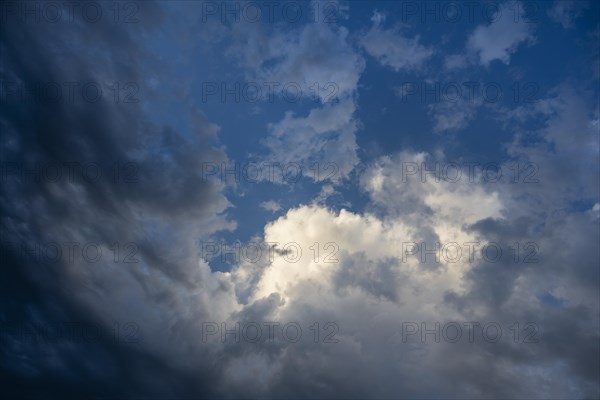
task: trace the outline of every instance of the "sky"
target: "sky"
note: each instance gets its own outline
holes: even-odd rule
[[[592,1],[187,1],[0,1],[0,262],[0,382],[5,398],[182,399],[225,398],[555,399],[600,398],[600,103],[600,3]]]

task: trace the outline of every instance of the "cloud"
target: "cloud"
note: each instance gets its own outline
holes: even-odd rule
[[[161,304],[190,304],[190,287],[198,285],[226,304],[217,277],[198,283],[202,275],[197,266],[195,241],[214,232],[235,226],[224,214],[229,205],[221,184],[205,181],[201,174],[203,162],[227,162],[227,156],[216,140],[220,128],[206,119],[189,100],[179,104],[180,113],[175,124],[160,124],[151,115],[179,95],[169,91],[154,92],[145,85],[150,79],[145,71],[162,71],[166,66],[156,60],[140,38],[158,35],[164,14],[155,3],[148,2],[139,7],[140,23],[131,30],[106,18],[96,23],[23,23],[14,17],[2,24],[3,86],[7,81],[27,87],[48,81],[64,87],[65,82],[96,83],[104,94],[97,102],[86,101],[77,90],[71,103],[64,92],[60,100],[22,99],[18,95],[4,97],[0,120],[2,128],[1,157],[4,163],[16,163],[17,173],[2,176],[4,191],[0,194],[2,258],[11,267],[2,270],[2,303],[18,299],[12,310],[2,307],[2,323],[13,323],[26,329],[72,322],[103,327],[103,333],[95,342],[59,337],[58,341],[40,344],[23,339],[19,331],[9,333],[1,348],[4,374],[15,377],[15,397],[39,396],[42,391],[60,397],[73,395],[140,396],[177,396],[177,386],[207,391],[203,378],[195,381],[167,365],[155,354],[123,342],[115,342],[109,331],[113,324],[135,323],[149,336],[161,337],[169,317],[162,313]],[[91,242],[103,256],[96,265],[76,256],[74,263],[67,260],[67,248],[58,262],[44,262],[22,253],[22,247],[37,249],[53,244],[79,243],[74,252],[80,255],[82,246]],[[137,95],[138,102],[115,102],[111,84],[130,82],[142,88]],[[62,165],[62,179],[36,178],[18,171],[44,171]],[[93,179],[82,178],[82,168],[89,166]],[[75,163],[74,176],[63,166]],[[157,343],[168,343],[173,339],[163,336]],[[132,257],[137,263],[123,263],[125,257]],[[158,382],[154,376],[164,376],[164,381]]]
[[[92,182],[84,180],[51,182],[17,174],[4,178],[0,198],[2,238],[1,311],[0,369],[10,380],[11,397],[70,396],[143,397],[147,398],[260,397],[362,398],[367,397],[473,398],[506,397],[582,398],[598,396],[598,240],[598,113],[589,94],[565,84],[554,89],[546,100],[503,114],[515,136],[505,149],[509,158],[538,165],[539,183],[485,182],[481,173],[455,182],[414,173],[407,178],[405,167],[446,162],[442,154],[405,150],[369,161],[358,179],[366,204],[363,210],[330,209],[323,203],[347,188],[326,184],[309,205],[295,205],[268,223],[252,241],[269,243],[270,256],[254,261],[239,258],[230,272],[213,271],[200,256],[200,242],[236,225],[226,217],[229,205],[224,185],[202,179],[203,162],[228,163],[228,158],[219,140],[220,127],[208,120],[182,88],[189,84],[166,81],[158,85],[168,91],[150,90],[140,102],[126,105],[105,99],[97,103],[24,103],[14,97],[4,102],[0,112],[2,161],[19,160],[28,170],[40,165],[79,161],[111,171],[115,163],[137,165],[136,182],[122,182],[109,173]],[[356,86],[365,65],[341,27],[310,24],[268,35],[248,30],[248,52],[241,54],[243,60],[259,60],[258,67],[246,66],[249,76],[283,79],[341,79],[339,102],[286,113],[269,124],[264,147],[281,161],[335,162],[341,177],[349,177],[358,163]],[[169,61],[158,61],[144,44],[164,40],[163,12],[152,3],[143,3],[149,22],[129,31],[113,24],[25,25],[12,21],[0,26],[3,52],[2,76],[22,83],[84,81],[112,82],[113,76],[137,82],[152,81],[154,71],[168,71]],[[496,242],[513,245],[515,240],[539,244],[538,263],[514,262],[512,250],[498,263],[463,258],[456,262],[404,255],[402,243]],[[435,322],[498,322],[504,330],[501,342],[468,341],[465,328],[462,342],[403,340],[403,322],[426,323],[430,330]],[[219,334],[206,341],[206,322],[234,329],[236,323],[296,323],[304,329],[300,340],[260,340],[222,341]],[[94,264],[83,260],[43,263],[11,244],[94,242],[106,257]],[[24,339],[23,332],[4,329],[12,322],[29,332],[38,326],[76,320],[104,328],[96,341]],[[411,51],[424,51],[416,41],[401,38],[396,30],[383,30],[381,14],[375,15],[371,32]],[[540,328],[537,344],[513,340],[515,321],[520,335],[530,321]],[[511,58],[513,35],[494,51],[479,54],[482,61]],[[172,105],[178,112],[173,120],[163,121],[156,114]],[[395,56],[384,59],[393,68],[415,68]],[[484,38],[499,29],[495,24],[476,30]],[[135,244],[133,254],[124,246],[117,255],[114,242]],[[131,321],[137,329],[135,342],[113,338],[127,339]],[[279,212],[280,204],[267,200],[261,207]],[[460,119],[442,121],[442,127],[460,126]],[[115,258],[134,257],[137,263],[113,262]],[[173,40],[171,47],[188,46]]]
[[[590,212],[598,208],[548,216],[528,212],[534,207],[548,209],[560,199],[549,195],[542,206],[533,195],[540,188],[536,185],[516,185],[508,180],[486,185],[478,172],[473,178],[452,182],[416,175],[403,179],[403,164],[442,161],[424,153],[404,152],[379,159],[368,167],[360,180],[370,199],[369,212],[355,213],[344,210],[335,212],[317,204],[294,208],[265,227],[264,241],[295,244],[304,251],[298,260],[291,263],[281,254],[257,273],[256,286],[243,309],[275,296],[278,300],[263,318],[298,321],[304,326],[319,318],[334,321],[340,328],[340,343],[316,351],[304,344],[265,356],[247,354],[233,364],[249,366],[258,357],[266,372],[259,386],[241,366],[236,373],[244,376],[245,389],[257,396],[286,396],[299,389],[308,396],[316,391],[323,397],[332,396],[341,376],[357,376],[343,385],[344,393],[359,396],[373,395],[372,383],[377,382],[377,394],[401,393],[405,396],[435,397],[452,393],[458,397],[480,398],[492,393],[507,397],[584,397],[597,395],[598,337],[594,330],[598,308],[596,291],[598,255],[593,243],[600,238],[597,220]],[[533,322],[540,341],[530,345],[509,340],[494,344],[478,342],[453,344],[441,342],[435,346],[401,341],[401,324],[406,321],[491,321],[503,325],[506,334],[517,320],[522,325]],[[511,255],[495,263],[482,260],[433,263],[412,258],[402,261],[402,241],[421,243],[500,242]],[[539,245],[538,263],[515,262],[506,245],[534,242]],[[556,129],[569,129],[562,119],[571,119],[566,107],[549,124],[548,135]],[[323,251],[315,262],[314,245],[332,244],[325,253],[333,252],[336,262],[323,262]],[[560,306],[547,304],[540,293],[552,293]],[[422,374],[428,374],[430,385],[411,384]],[[579,107],[573,98],[565,98],[564,103]],[[313,383],[296,390],[300,381]],[[227,373],[224,380],[238,379]],[[574,339],[582,346],[569,346]],[[241,393],[230,387],[232,396]],[[449,364],[443,360],[460,360]]]
[[[340,98],[344,99],[353,95],[357,87],[359,78],[365,67],[364,59],[351,46],[348,29],[336,23],[317,21],[303,24],[292,24],[286,29],[268,28],[255,24],[241,22],[231,27],[231,42],[226,52],[235,59],[246,75],[246,80],[253,82],[276,82],[281,84],[294,83],[300,85],[305,98],[313,95],[324,104]],[[329,82],[335,86],[329,87]],[[319,86],[318,92],[315,85]]]
[[[267,201],[265,201],[260,203],[260,207],[268,211],[275,212],[281,210],[281,206],[278,202],[271,200]]]
[[[277,82],[283,85],[289,83],[297,84],[303,94],[303,99],[316,97],[318,104],[305,115],[298,115],[293,111],[287,111],[281,121],[269,123],[270,134],[263,142],[269,152],[264,158],[284,163],[296,163],[307,169],[316,163],[322,166],[334,163],[336,170],[331,180],[337,182],[347,178],[358,162],[356,138],[359,122],[354,116],[357,106],[356,101],[358,82],[365,67],[364,60],[351,45],[346,28],[333,23],[311,22],[282,30],[274,29],[268,32],[253,24],[236,24],[233,28],[232,43],[228,50],[244,71],[248,81]],[[318,176],[310,174],[311,179],[320,180]]]
[[[535,196],[535,201],[544,209],[559,209],[579,200],[593,201],[597,196],[600,183],[595,179],[596,155],[600,148],[597,127],[594,122],[598,117],[598,111],[591,106],[593,95],[584,89],[564,83],[549,90],[548,97],[529,105],[519,107],[511,112],[504,113],[512,123],[515,134],[512,142],[508,144],[507,150],[509,155],[523,164],[529,162],[535,164],[538,183],[534,185],[516,186],[515,191],[527,188],[530,196]],[[523,174],[533,174],[533,167]],[[528,212],[537,213],[534,206]]]
[[[444,101],[434,103],[427,105],[428,113],[434,122],[433,127],[434,132],[439,133],[457,131],[468,126],[475,116],[479,108],[483,103],[483,99],[480,98],[468,99],[461,96],[456,102]]]
[[[569,29],[573,28],[575,20],[588,8],[587,2],[563,0],[555,0],[551,8],[547,12],[548,16],[555,22],[560,23],[565,29]]]
[[[403,36],[398,28],[388,29],[383,29],[382,25],[385,20],[385,15],[375,11],[371,20],[373,23],[370,29],[360,40],[361,46],[382,65],[390,67],[396,71],[404,70],[409,71],[419,70],[434,54],[433,49],[421,45],[419,35],[412,38],[408,38]]]
[[[283,163],[303,163],[305,171],[317,164],[323,174],[310,174],[311,178],[317,181],[327,179],[336,182],[346,178],[358,163],[356,138],[355,134],[358,129],[359,123],[354,116],[356,105],[354,99],[348,98],[336,104],[329,104],[319,108],[312,109],[307,116],[296,116],[291,112],[287,112],[285,116],[281,121],[269,125],[270,135],[263,141],[273,157]],[[324,171],[331,169],[331,174]]]
[[[446,56],[444,62],[444,67],[448,70],[458,70],[463,68],[467,66],[468,64],[468,60],[466,56],[464,55],[458,54],[454,54],[452,55]]]
[[[325,397],[332,396],[341,376],[357,376],[342,386],[345,393],[358,396],[374,395],[371,384],[376,381],[377,394],[401,393],[405,396],[435,397],[452,393],[458,397],[477,398],[493,393],[508,397],[531,396],[594,396],[598,389],[594,382],[599,365],[594,356],[598,350],[597,334],[592,332],[598,306],[593,287],[598,277],[593,271],[599,260],[591,242],[582,237],[599,237],[598,226],[586,211],[548,219],[541,232],[537,216],[524,217],[505,207],[522,198],[521,193],[512,191],[513,184],[485,185],[478,174],[472,182],[466,179],[455,183],[412,176],[405,182],[402,178],[402,163],[433,162],[426,153],[405,153],[384,157],[368,167],[362,179],[362,186],[371,199],[371,212],[355,213],[344,210],[338,212],[316,205],[296,207],[265,227],[264,241],[296,244],[304,251],[294,263],[279,254],[259,272],[256,287],[243,309],[275,296],[277,300],[263,317],[309,325],[316,319],[335,321],[339,328],[339,343],[314,349],[305,343],[263,356],[262,349],[242,356],[233,364],[249,366],[258,357],[266,372],[259,386],[246,369],[237,368],[235,373],[244,376],[245,389],[254,395],[284,397],[292,394],[300,382],[312,382],[300,390],[308,396],[316,392]],[[401,341],[402,321],[493,321],[504,326],[505,334],[515,321],[534,321],[543,331],[538,344],[526,345],[509,340],[494,344],[480,342],[452,344],[441,342],[435,346]],[[445,260],[435,266],[412,257],[403,262],[401,242],[466,242],[473,241],[511,244],[515,242],[536,241],[544,251],[537,264],[515,263],[511,255],[496,263],[481,260],[452,262]],[[548,289],[565,304],[561,310],[547,306],[535,295]],[[427,372],[431,385],[412,384],[413,380]],[[314,244],[329,246],[315,261]],[[572,337],[583,345],[577,349],[568,345]],[[336,262],[325,262],[322,256],[333,253]],[[574,269],[564,267],[576,259],[580,265]],[[229,373],[224,375],[225,381],[240,380]],[[229,388],[233,397],[239,393],[234,386]],[[559,256],[547,249],[561,249]],[[443,361],[458,358],[458,364]]]
[[[478,55],[480,65],[487,66],[493,61],[498,60],[507,65],[510,63],[511,55],[515,53],[520,45],[524,44],[531,45],[535,43],[535,37],[533,33],[534,26],[523,17],[519,18],[516,22],[513,16],[514,12],[508,5],[502,5],[495,21],[487,25],[483,25],[479,26],[472,32],[467,41],[467,50],[472,52]]]

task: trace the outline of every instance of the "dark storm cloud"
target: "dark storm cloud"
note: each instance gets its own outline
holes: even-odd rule
[[[550,91],[548,97],[529,109],[522,109],[526,120],[535,116],[545,116],[535,130],[528,127],[529,134],[537,139],[528,144],[524,135],[516,135],[514,141],[509,147],[509,153],[521,160],[533,160],[539,172],[538,183],[508,186],[506,193],[513,197],[502,219],[485,218],[465,228],[474,233],[484,242],[495,242],[513,248],[519,242],[521,249],[519,262],[514,260],[514,250],[509,250],[510,255],[497,263],[479,263],[465,276],[469,290],[460,296],[453,291],[448,291],[445,296],[447,303],[462,312],[477,315],[484,314],[503,321],[534,321],[540,328],[540,341],[527,352],[531,358],[523,360],[523,354],[504,346],[494,346],[488,350],[496,358],[513,365],[529,364],[532,370],[544,364],[547,368],[563,369],[576,389],[578,397],[598,397],[600,371],[598,329],[598,291],[600,256],[597,245],[600,240],[597,206],[589,207],[598,200],[598,132],[593,123],[598,111],[589,106],[594,103],[593,96],[586,90],[577,90],[572,85],[562,84]],[[486,379],[475,379],[479,374],[474,371],[465,375],[472,379],[472,384],[493,393],[500,393],[508,387],[500,382],[496,385]],[[524,262],[524,258],[533,248],[522,248],[527,242],[537,245],[533,262]],[[559,387],[558,381],[547,382],[545,390],[549,393]],[[525,130],[523,122],[515,120],[515,131]],[[518,381],[513,378],[511,387]]]
[[[0,373],[4,396],[11,398],[136,398],[150,395],[160,397],[180,397],[192,393],[210,393],[208,382],[181,370],[172,369],[165,365],[163,360],[149,354],[142,349],[143,333],[138,330],[135,320],[128,326],[105,326],[91,315],[89,311],[73,302],[68,289],[62,285],[59,276],[60,272],[26,260],[14,253],[14,249],[2,245],[2,266],[0,284],[0,299],[3,305],[0,314]],[[209,378],[211,371],[206,370],[202,376]],[[39,280],[32,280],[32,272]]]
[[[593,396],[598,392],[597,379],[600,373],[600,362],[597,356],[600,349],[595,320],[598,310],[592,305],[561,303],[554,307],[541,295],[545,289],[555,287],[576,288],[580,296],[593,304],[597,291],[599,256],[596,243],[600,240],[600,231],[597,221],[586,212],[580,212],[547,219],[543,222],[538,219],[526,217],[504,220],[485,219],[471,225],[470,229],[480,234],[484,241],[508,244],[518,242],[532,241],[540,246],[533,263],[514,262],[513,255],[497,263],[481,262],[468,273],[469,291],[462,296],[451,292],[446,293],[446,302],[461,311],[477,315],[476,310],[484,309],[487,316],[499,321],[523,321],[533,321],[539,329],[539,342],[529,348],[528,356],[524,359],[523,351],[500,345],[487,348],[490,356],[514,364],[560,366],[569,370],[569,374],[577,383],[582,397]],[[485,392],[497,394],[506,390],[506,381],[490,382],[486,378],[476,379],[480,372],[466,373],[470,382]],[[512,378],[505,371],[499,371],[507,380]]]
[[[380,261],[369,260],[364,252],[361,252],[345,259],[345,268],[339,271],[334,279],[337,289],[342,292],[347,288],[359,287],[363,290],[376,298],[385,298],[391,301],[398,301],[397,292],[401,283],[401,277],[394,267],[396,263],[395,259]]]
[[[54,342],[24,335],[22,331],[37,330],[36,326],[61,326],[65,321],[105,327],[88,307],[77,302],[75,293],[90,284],[68,275],[65,259],[55,263],[43,262],[25,251],[47,243],[92,242],[100,246],[133,241],[139,251],[136,256],[148,268],[161,270],[173,279],[186,282],[186,274],[178,265],[195,254],[180,254],[167,251],[168,245],[181,239],[181,234],[158,238],[147,232],[152,223],[165,227],[172,227],[212,218],[228,205],[219,188],[201,178],[201,163],[226,161],[224,153],[213,146],[217,128],[185,102],[178,105],[190,131],[186,133],[152,122],[147,114],[172,98],[168,93],[153,92],[149,85],[149,72],[158,73],[166,67],[153,57],[146,45],[148,36],[159,35],[164,15],[157,3],[139,2],[138,22],[131,24],[114,23],[107,16],[94,24],[77,17],[73,22],[24,21],[8,16],[0,26],[2,61],[0,71],[3,88],[0,121],[2,133],[0,152],[3,165],[1,206],[2,212],[2,303],[0,321],[5,332],[1,346],[4,394],[22,397],[117,397],[152,396],[167,397],[207,393],[206,380],[165,365],[164,361],[145,353],[142,346],[115,341],[106,328],[93,342],[59,336]],[[111,87],[115,82],[135,84],[135,102],[115,101]],[[90,288],[100,306],[114,284],[109,281],[96,280]],[[26,91],[36,87],[47,88],[55,84],[62,88],[62,97],[56,101]],[[91,81],[103,89],[103,95],[97,102],[81,96],[81,88]],[[156,293],[147,288],[151,303],[169,302],[169,292]],[[62,167],[62,177],[54,182],[42,174],[55,166]],[[92,179],[85,179],[80,166],[93,166]],[[140,272],[133,267],[131,272],[143,288],[146,284]],[[69,100],[67,86],[71,81],[76,84],[73,98]],[[71,178],[65,165],[78,163]],[[201,230],[191,227],[185,234],[203,234]],[[121,168],[119,179],[114,176],[117,167]]]

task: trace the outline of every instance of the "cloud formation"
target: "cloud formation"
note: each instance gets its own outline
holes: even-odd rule
[[[360,39],[360,43],[363,48],[382,65],[390,67],[396,71],[412,71],[421,69],[424,63],[434,54],[434,50],[420,44],[420,39],[418,35],[412,38],[408,38],[402,35],[399,28],[385,29],[382,26],[386,18],[385,14],[376,11],[371,19],[372,23],[370,30]]]
[[[514,12],[515,8],[519,11],[524,6],[505,3],[499,7],[495,20],[487,25],[478,26],[471,34],[468,38],[467,45],[467,49],[475,53],[478,57],[479,63],[483,66],[487,66],[492,62],[496,60],[500,61],[505,64],[509,64],[511,55],[515,53],[522,44],[531,45],[535,43],[534,29],[534,25],[518,12]]]
[[[359,82],[376,85],[360,49],[397,74],[429,71],[438,48],[405,36],[401,27],[385,28],[384,11],[375,11],[370,22],[355,22],[344,7],[337,23],[310,21],[292,24],[202,21],[207,3],[182,4],[141,2],[138,23],[130,26],[112,23],[24,24],[13,18],[0,25],[2,96],[0,157],[2,161],[0,315],[0,370],[7,379],[8,397],[225,398],[255,397],[270,398],[594,398],[599,396],[598,285],[600,219],[597,94],[585,80],[559,79],[533,103],[487,107],[463,105],[423,107],[426,124],[411,126],[403,108],[389,131],[413,131],[417,139],[431,131],[461,133],[479,110],[509,139],[493,152],[502,175],[493,180],[479,167],[471,171],[465,143],[415,141],[412,148],[371,128],[369,101]],[[266,115],[228,114],[220,116],[194,92],[202,78],[188,74],[190,65],[245,80],[295,82],[306,92],[316,83],[336,83],[335,103],[322,90],[314,103],[278,104]],[[234,154],[283,163],[335,165],[335,179],[311,179],[285,187],[262,181],[240,193],[218,179],[205,179],[205,165],[230,165],[236,137],[228,142],[220,120],[230,129],[263,126],[265,132],[253,145]],[[507,5],[499,21],[477,26],[468,38],[466,53],[448,57],[439,75],[497,64],[504,69],[519,48],[534,41],[534,29],[523,21],[515,23]],[[99,101],[27,99],[15,89],[47,82],[63,83],[97,83],[105,95]],[[137,87],[136,102],[115,101],[114,84],[129,85],[119,96]],[[257,204],[238,219],[232,219],[233,200]],[[373,138],[386,150],[374,156],[360,145]],[[53,170],[78,163],[74,179],[65,171],[60,179],[51,178]],[[215,47],[221,59],[202,59],[198,47]],[[189,23],[203,33],[202,40],[184,32]],[[216,269],[217,256],[231,260],[229,268]],[[243,240],[236,229],[252,232]]]

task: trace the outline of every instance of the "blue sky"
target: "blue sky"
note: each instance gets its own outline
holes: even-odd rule
[[[428,6],[407,2],[385,2],[374,4],[357,0],[342,7],[334,3],[327,5],[340,25],[350,32],[348,42],[355,45],[364,62],[353,96],[356,103],[355,119],[361,124],[356,133],[357,155],[361,163],[368,164],[379,157],[409,149],[418,152],[444,151],[446,159],[454,161],[463,159],[484,164],[490,162],[500,163],[512,158],[505,148],[515,135],[512,127],[501,123],[504,111],[529,106],[549,96],[551,90],[565,81],[589,90],[591,98],[598,94],[593,82],[573,74],[583,65],[593,65],[594,30],[597,23],[594,6],[581,4],[573,7],[569,14],[554,16],[552,2],[541,2],[534,5],[507,6],[503,8],[503,16],[492,16],[498,3],[471,5],[473,17],[468,14],[469,6],[462,4],[460,9],[463,14],[452,23],[442,12],[448,3],[432,3]],[[232,165],[237,163],[241,166],[264,159],[266,151],[263,141],[270,124],[281,119],[288,110],[303,116],[317,105],[312,92],[307,93],[298,101],[286,99],[277,88],[272,99],[263,92],[262,101],[250,101],[241,93],[243,88],[255,83],[267,90],[264,82],[244,78],[244,67],[235,62],[235,53],[225,58],[221,52],[222,46],[209,46],[186,60],[188,71],[186,76],[192,76],[192,96],[197,105],[221,127],[219,139],[226,147]],[[323,185],[315,185],[308,179],[293,185],[256,184],[245,182],[229,198],[234,207],[230,212],[239,223],[236,230],[225,236],[228,240],[248,240],[252,235],[260,233],[264,224],[273,218],[273,213],[256,207],[263,201],[285,202],[279,215],[294,205],[305,204],[315,198]],[[385,16],[383,27],[388,30],[396,29],[399,37],[409,40],[418,36],[419,45],[432,50],[431,56],[416,68],[395,68],[380,62],[357,44],[371,25],[374,12]],[[445,68],[444,63],[451,55],[466,57],[468,36],[478,27],[486,27],[494,18],[500,23],[508,19],[507,29],[515,25],[528,28],[527,37],[520,41],[508,42],[507,60],[494,59],[485,65],[475,61],[456,69]],[[435,120],[427,108],[436,105],[454,105],[454,98],[474,103],[483,102],[483,107],[476,107],[460,126],[435,130]],[[356,189],[355,176],[335,186],[341,195],[327,205],[334,207],[341,202],[353,210],[362,211],[365,205]],[[210,14],[199,6],[197,12],[209,22],[233,19],[232,15]],[[301,30],[304,25],[282,17],[278,27],[285,31]],[[266,16],[250,26],[267,31],[276,29]],[[544,120],[530,120],[521,129],[534,130],[544,125]],[[404,86],[414,88],[415,92],[403,98],[397,91]],[[232,94],[222,93],[223,82],[231,90],[237,91],[238,99]],[[214,88],[213,84],[219,87],[214,94],[203,93],[203,88]],[[496,87],[502,91],[501,99],[496,100]],[[578,22],[565,22],[559,18],[570,18]],[[312,8],[305,3],[304,14]],[[240,24],[244,23],[244,14],[240,13]],[[426,15],[424,7],[435,12]],[[519,18],[526,23],[519,24],[514,21]],[[462,91],[458,94],[452,91],[458,87]],[[489,9],[490,17],[482,12]],[[490,87],[485,94],[482,87]]]

